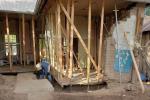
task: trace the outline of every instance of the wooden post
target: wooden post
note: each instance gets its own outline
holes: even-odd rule
[[[60,6],[61,5],[57,4],[57,30],[58,34],[57,32],[58,36],[58,43],[59,57],[59,71],[61,75],[62,75],[63,74],[62,69],[63,68],[62,61],[62,43],[61,30],[61,13]],[[61,79],[62,76],[60,76],[60,77]]]
[[[24,14],[22,14],[22,27],[23,39],[23,56],[24,66],[25,66],[26,61],[26,57],[25,50],[26,52],[25,43],[25,21]]]
[[[66,69],[67,73],[65,74],[68,74],[69,67],[72,65],[70,65],[69,52],[70,54],[69,49],[72,49],[68,46],[70,45],[67,45],[67,49],[66,60],[66,66],[67,68]],[[65,42],[71,43],[70,42],[70,38],[71,36],[70,37],[71,33],[70,30],[71,32],[70,27],[70,25],[67,19],[66,21],[66,25],[67,35],[68,41]],[[70,10],[71,0],[68,0],[67,3],[67,11],[70,16]]]
[[[88,50],[90,54],[91,52],[91,0],[87,1],[89,2],[88,15]],[[90,68],[91,62],[90,64],[90,59],[91,58],[87,57],[87,81],[89,84],[90,76]]]
[[[52,66],[52,33],[51,35],[52,31],[52,27],[51,16],[51,12],[48,16],[49,29],[50,33],[49,32],[50,37],[49,42],[49,48],[50,58],[49,59]]]
[[[137,13],[136,17],[137,15],[136,26],[136,33],[135,31],[136,35],[136,39],[141,45],[142,35],[142,31],[143,21],[144,17],[145,5],[144,3],[140,3],[142,4],[137,4]]]
[[[21,20],[19,18],[19,39],[20,47],[19,45],[20,49],[19,47],[20,51],[19,49],[20,53],[20,64],[22,64],[22,36],[21,32],[22,34],[21,27]]]
[[[103,32],[104,18],[104,0],[102,2],[101,18],[101,22],[100,26],[101,24],[100,29],[100,33],[99,46],[99,50],[98,63],[98,81],[100,77],[100,73],[102,64],[101,65],[102,61],[102,58],[101,60],[102,56],[102,48],[103,36]]]
[[[73,77],[72,76],[73,66],[73,34],[74,36],[73,32],[74,34],[73,27],[71,26],[70,40],[70,71],[69,78]],[[71,20],[73,24],[74,22],[74,0],[72,0],[71,13]],[[68,38],[68,40],[69,40],[69,39]],[[68,42],[68,44],[69,44],[69,43]]]
[[[58,59],[58,28],[57,21],[58,23],[57,19],[58,21],[57,14],[57,9],[55,12],[55,42],[54,40],[55,44],[55,65],[57,70],[59,70]],[[58,75],[59,76],[59,72]],[[56,6],[57,6],[57,5],[56,4]],[[58,78],[59,78],[60,77],[58,77]]]
[[[6,13],[6,29],[8,42],[8,51],[9,49],[8,53],[10,66],[10,70],[12,70],[12,55],[10,41],[10,33],[9,28],[8,15]]]
[[[32,38],[33,46],[33,50],[34,62],[34,68],[36,65],[36,56],[35,43],[35,20],[33,15],[32,18]]]
[[[54,61],[55,63],[54,58],[55,57],[54,50],[55,50],[54,47],[54,40],[53,42],[54,38],[54,25],[53,18],[53,14],[51,14],[51,20],[50,18],[52,32],[51,34],[52,36],[51,42],[52,40],[51,45],[52,43],[52,65],[54,68]]]
[[[97,66],[94,60],[88,50],[85,43],[82,38],[79,32],[75,26],[72,22],[71,19],[63,5],[60,1],[60,0],[59,1],[59,3],[62,10],[66,16],[68,20],[72,27],[73,27],[74,31],[75,32],[83,47],[88,56],[93,64],[96,70],[97,70]]]

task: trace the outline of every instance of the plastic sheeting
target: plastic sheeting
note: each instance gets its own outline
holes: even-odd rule
[[[34,13],[36,6],[36,4],[38,0],[0,0],[0,11],[10,11],[15,12],[30,13]]]

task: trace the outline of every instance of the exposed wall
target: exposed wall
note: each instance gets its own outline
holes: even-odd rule
[[[25,24],[25,40],[26,46],[25,50],[26,56],[26,59],[33,61],[32,52],[33,51],[32,48],[32,35],[31,26],[29,21],[26,21]],[[20,38],[19,35],[19,34],[23,34],[21,33],[23,32],[19,33],[19,19],[14,18],[10,18],[10,16],[8,20],[9,20],[8,24],[9,22],[9,26],[10,34],[15,34],[16,36],[16,42],[19,43]],[[5,23],[5,19],[4,17],[0,23],[0,43],[4,43],[5,42],[4,37],[5,34],[7,34],[6,31]],[[17,45],[17,52],[18,58],[20,54],[19,53],[19,48],[20,44],[18,44]],[[1,44],[0,49],[0,50],[4,50],[5,48],[4,44]],[[22,24],[20,24],[20,28],[22,28]],[[3,53],[3,58],[5,55],[5,53]],[[27,57],[28,55],[31,57]],[[22,32],[22,29],[21,30]]]
[[[118,38],[116,32],[116,28],[115,23],[112,27],[111,32],[113,34],[112,36],[107,38],[107,43],[106,52],[105,56],[106,54],[105,63],[105,75],[110,79],[114,79],[119,81],[120,79],[120,72],[118,72],[114,69],[116,65],[115,64],[115,59],[117,55],[115,55],[115,50],[117,49],[121,50],[125,50],[125,51],[129,50],[129,47],[126,40],[124,36],[125,31],[126,32],[128,33],[128,38],[131,46],[132,45],[133,47],[134,43],[135,30],[136,24],[136,9],[133,9],[129,11],[129,16],[125,16],[127,17],[125,18],[124,19],[119,21],[118,28]],[[131,78],[131,70],[130,68],[130,72],[124,73],[126,72],[121,72],[121,80],[125,82],[128,82]],[[123,58],[119,57],[120,61],[124,61],[127,60],[127,59],[123,57]],[[117,47],[117,43],[119,40],[119,47]],[[123,63],[125,64],[129,62],[127,62],[127,61]],[[123,66],[122,62],[120,66]],[[122,59],[126,59],[124,60]],[[132,65],[131,66],[132,68]]]

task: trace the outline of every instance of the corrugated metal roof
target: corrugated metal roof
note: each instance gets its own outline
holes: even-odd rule
[[[36,6],[38,0],[0,0],[0,11],[10,11],[14,12],[29,13],[34,13]]]

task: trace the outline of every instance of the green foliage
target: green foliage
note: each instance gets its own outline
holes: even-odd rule
[[[146,7],[148,8],[145,8],[145,15],[150,16],[150,7]]]

